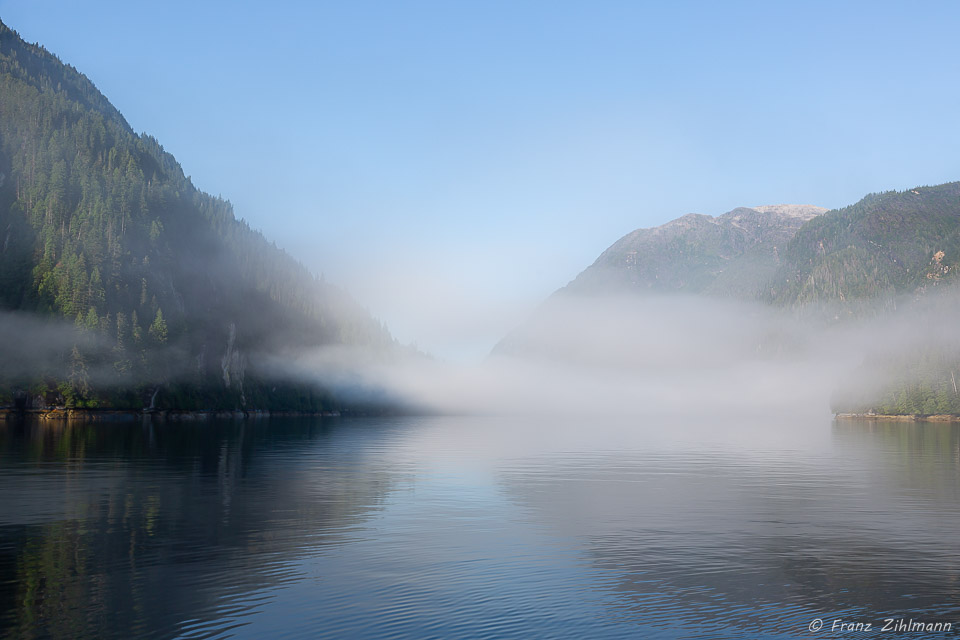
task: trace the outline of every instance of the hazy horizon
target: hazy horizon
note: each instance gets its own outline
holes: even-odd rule
[[[960,51],[951,29],[960,6],[941,2],[923,12],[892,4],[710,5],[576,4],[447,4],[426,2],[360,5],[299,3],[232,5],[175,3],[149,9],[118,2],[70,4],[0,0],[0,18],[29,42],[38,42],[90,78],[136,129],[156,137],[178,160],[199,188],[231,200],[236,213],[315,272],[346,288],[402,341],[453,362],[477,362],[544,299],[587,267],[605,248],[632,229],[655,226],[690,212],[718,215],[738,206],[789,203],[841,208],[872,192],[946,182],[960,177],[953,154],[960,132],[946,127],[960,88],[941,79],[954,77]],[[914,88],[936,87],[937,100],[917,100]]]

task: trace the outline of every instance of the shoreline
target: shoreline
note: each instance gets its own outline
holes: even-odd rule
[[[0,423],[7,421],[28,418],[46,421],[122,422],[143,421],[141,420],[196,422],[231,419],[236,420],[259,419],[274,417],[328,417],[337,418],[346,415],[339,411],[280,411],[258,410],[139,410],[107,409],[83,409],[60,407],[19,410],[7,407],[0,407]],[[960,423],[960,414],[941,414],[929,415],[913,414],[835,413],[833,419],[841,421],[865,421],[915,423],[923,422],[940,423]]]
[[[855,421],[867,421],[865,420],[888,422],[924,422],[947,423],[960,423],[960,415],[950,414],[938,414],[932,415],[910,414],[905,415],[889,414],[859,413],[838,413],[834,415],[836,420]]]
[[[341,417],[341,411],[320,411],[314,412],[292,411],[244,410],[151,410],[83,409],[60,407],[19,410],[7,408],[0,408],[0,422],[25,418],[33,418],[44,421],[126,422],[141,420],[174,421],[204,421],[218,419],[230,419],[239,420],[278,417]]]

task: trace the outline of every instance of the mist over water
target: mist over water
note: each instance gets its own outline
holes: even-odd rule
[[[872,309],[825,305],[796,309],[700,296],[555,295],[542,304],[529,320],[507,335],[482,362],[453,363],[408,348],[335,345],[296,350],[270,348],[285,341],[281,336],[250,348],[241,356],[267,378],[312,384],[327,389],[345,401],[445,414],[572,416],[657,416],[667,418],[751,418],[787,413],[821,418],[839,406],[873,406],[906,367],[928,353],[947,361],[960,355],[960,335],[949,320],[960,312],[960,291],[943,287],[928,295],[877,302]],[[188,383],[196,378],[198,358],[182,344],[148,346],[151,361],[160,365],[138,373],[117,370],[117,346],[105,336],[65,322],[18,313],[0,313],[0,333],[17,338],[2,341],[0,352],[6,381],[42,376],[71,381],[78,376],[75,352],[81,350],[84,379],[102,387]],[[208,359],[215,362],[220,354],[212,349]]]
[[[855,315],[845,308],[821,306],[814,311],[776,308],[759,304],[690,296],[554,296],[527,322],[500,342],[489,357],[477,364],[457,364],[431,358],[384,358],[368,351],[344,348],[324,348],[278,361],[276,365],[292,375],[331,381],[342,393],[366,393],[375,388],[418,407],[449,413],[540,415],[581,415],[743,418],[786,413],[820,417],[829,415],[833,403],[852,390],[861,399],[873,399],[890,384],[892,370],[869,365],[874,360],[914,359],[923,350],[949,354],[960,353],[960,338],[946,320],[960,310],[960,298],[955,291],[943,291],[919,300],[891,301],[883,308]]]
[[[344,397],[379,398],[446,415],[430,417],[214,421],[192,425],[151,422],[117,425],[9,421],[0,426],[0,570],[0,631],[17,637],[39,628],[47,637],[333,637],[808,638],[811,620],[867,621],[879,629],[886,617],[960,623],[956,579],[960,560],[951,542],[960,517],[956,494],[960,429],[955,424],[920,425],[832,422],[829,401],[855,377],[860,392],[887,384],[882,371],[863,366],[874,358],[934,348],[949,353],[957,344],[948,322],[958,299],[948,292],[883,313],[855,317],[824,309],[815,318],[759,305],[681,296],[552,299],[480,364],[459,366],[408,351],[328,347],[308,352],[257,354],[273,376],[328,385]],[[35,335],[54,362],[75,328],[50,324]]]

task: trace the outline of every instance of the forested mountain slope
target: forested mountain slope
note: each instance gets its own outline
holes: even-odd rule
[[[387,330],[340,289],[317,278],[233,214],[230,203],[199,191],[157,140],[137,133],[86,77],[39,46],[27,44],[12,30],[0,23],[0,307],[22,327],[22,314],[46,318],[48,329],[61,326],[51,320],[61,317],[76,328],[72,345],[51,355],[40,342],[33,368],[18,366],[0,374],[0,406],[28,387],[30,402],[63,402],[79,406],[165,407],[188,408],[240,408],[316,410],[335,406],[336,400],[315,385],[279,380],[263,366],[264,356],[332,344],[365,345],[375,349],[392,349],[393,341]],[[23,359],[28,352],[22,343],[13,357]],[[21,338],[6,331],[2,339],[9,343]]]
[[[869,195],[853,205],[820,216],[804,225],[785,246],[779,270],[767,285],[763,298],[777,304],[800,306],[828,301],[852,306],[858,301],[873,299],[891,300],[901,294],[920,294],[932,287],[953,282],[960,259],[960,181],[937,186],[916,188]]]

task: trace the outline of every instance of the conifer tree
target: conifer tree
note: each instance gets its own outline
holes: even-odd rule
[[[158,308],[153,322],[149,328],[149,334],[157,343],[162,344],[166,343],[168,336],[168,329],[162,313],[162,309]]]

